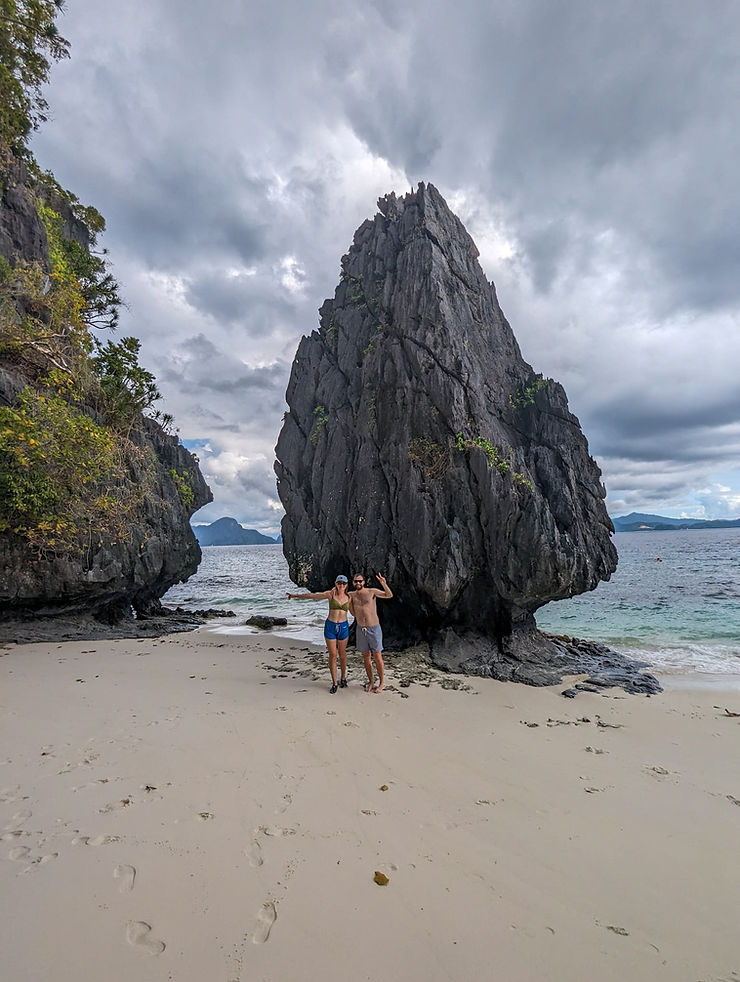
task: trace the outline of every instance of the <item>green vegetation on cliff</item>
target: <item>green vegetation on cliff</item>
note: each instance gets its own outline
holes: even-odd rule
[[[88,548],[93,538],[123,539],[127,533],[127,516],[151,488],[156,467],[134,432],[159,395],[154,376],[138,364],[140,341],[131,337],[101,342],[94,332],[116,327],[122,301],[105,254],[96,248],[105,224],[101,215],[58,184],[52,174],[41,170],[27,148],[28,135],[45,117],[47,105],[40,88],[47,81],[51,61],[68,56],[68,42],[58,34],[54,20],[64,6],[63,0],[0,0],[0,246],[0,371],[5,380],[0,391],[0,531],[20,536],[41,552]],[[193,489],[187,474],[171,473],[172,482],[186,506],[193,503]]]

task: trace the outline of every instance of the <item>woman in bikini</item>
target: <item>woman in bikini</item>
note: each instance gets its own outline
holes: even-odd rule
[[[341,574],[336,577],[335,585],[331,590],[315,593],[295,594],[287,593],[288,599],[309,600],[318,600],[327,599],[329,603],[329,614],[324,626],[324,636],[329,655],[329,664],[332,681],[330,692],[334,695],[339,687],[343,688],[347,687],[346,673],[347,669],[347,661],[346,650],[349,631],[348,614],[349,609],[348,580],[346,576]],[[341,674],[338,683],[337,678],[337,654],[339,658]]]

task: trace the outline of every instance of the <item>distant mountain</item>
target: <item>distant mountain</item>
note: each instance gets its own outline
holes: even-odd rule
[[[224,517],[208,525],[193,526],[193,530],[200,545],[205,546],[243,545],[248,544],[275,544],[276,540],[255,530],[243,528],[234,518]]]
[[[680,529],[722,528],[729,528],[740,527],[740,519],[720,519],[716,520],[680,519],[641,513],[631,513],[625,516],[611,517],[616,531],[620,532],[633,531],[664,531]]]

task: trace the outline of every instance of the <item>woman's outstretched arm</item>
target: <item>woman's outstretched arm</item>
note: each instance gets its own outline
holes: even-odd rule
[[[313,593],[297,594],[287,593],[287,599],[308,600],[316,600],[327,599],[331,596],[331,591],[323,591],[325,592]]]

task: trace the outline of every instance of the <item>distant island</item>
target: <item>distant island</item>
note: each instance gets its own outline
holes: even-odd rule
[[[611,517],[616,532],[657,531],[670,531],[679,529],[740,528],[740,519],[728,519],[706,520],[683,518],[679,519],[643,513],[631,513],[624,516]],[[282,536],[271,537],[252,529],[245,528],[234,518],[224,517],[208,525],[197,525],[191,526],[200,546],[254,545],[263,544],[273,545],[282,543]]]
[[[652,531],[667,531],[681,529],[731,528],[740,527],[740,519],[725,519],[709,520],[689,519],[683,518],[679,519],[640,513],[631,513],[625,516],[612,517],[612,521],[617,532]]]
[[[200,546],[250,545],[255,544],[268,544],[273,545],[282,540],[270,537],[252,529],[246,529],[233,518],[229,517],[224,517],[208,525],[196,525],[192,527]]]

